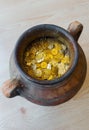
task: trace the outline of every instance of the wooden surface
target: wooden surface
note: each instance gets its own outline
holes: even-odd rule
[[[47,107],[36,105],[30,102],[29,102],[25,99],[20,97],[16,97],[11,99],[5,98],[0,91],[0,130],[89,130],[89,0],[36,0],[0,0],[0,87],[4,81],[8,79],[9,79],[9,59],[12,51],[19,36],[27,29],[35,25],[43,23],[49,23],[58,25],[67,28],[69,24],[73,21],[77,20],[81,22],[84,26],[84,29],[82,34],[79,40],[79,43],[83,49],[86,55],[88,68],[87,69],[87,75],[84,83],[82,87],[78,93],[72,99],[65,103],[54,107]]]

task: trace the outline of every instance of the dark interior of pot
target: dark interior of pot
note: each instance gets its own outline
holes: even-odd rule
[[[43,24],[45,25],[39,25],[27,30],[28,31],[24,32],[17,42],[17,44],[15,50],[16,61],[18,65],[22,70],[23,72],[24,70],[22,66],[23,66],[23,58],[24,52],[28,46],[29,44],[29,47],[31,43],[32,44],[35,40],[39,40],[43,38],[49,38],[56,39],[60,41],[67,46],[68,49],[70,54],[70,66],[68,70],[69,72],[71,69],[71,73],[76,65],[77,61],[78,53],[75,41],[74,40],[70,34],[65,30],[64,29],[54,25]]]

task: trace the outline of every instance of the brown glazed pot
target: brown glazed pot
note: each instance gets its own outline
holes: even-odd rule
[[[31,101],[37,104],[50,106],[52,105],[56,105],[64,102],[68,100],[74,96],[78,91],[81,87],[84,81],[86,74],[87,65],[86,63],[86,59],[82,49],[78,43],[78,39],[81,33],[83,28],[82,24],[76,21],[72,23],[71,23],[68,28],[68,31],[60,27],[55,25],[47,24],[38,25],[29,29],[23,33],[17,42],[16,46],[11,56],[10,61],[10,73],[11,79],[7,81],[3,84],[2,90],[5,96],[9,97],[13,97],[18,95],[24,97],[30,101]],[[43,38],[46,37],[55,38],[63,42],[68,48],[70,52],[71,60],[71,64],[69,70],[60,78],[58,78],[54,80],[49,81],[45,80],[38,80],[34,79],[30,76],[25,73],[21,66],[23,59],[23,54],[27,46],[33,41],[37,39]]]

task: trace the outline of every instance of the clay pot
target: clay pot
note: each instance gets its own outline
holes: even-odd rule
[[[23,33],[17,42],[16,46],[11,56],[10,61],[10,73],[11,79],[5,82],[2,88],[2,90],[5,96],[9,97],[13,97],[18,95],[23,97],[37,104],[44,105],[48,105],[48,106],[52,105],[56,105],[64,102],[68,100],[74,96],[78,91],[81,87],[84,81],[86,74],[86,59],[82,49],[78,43],[78,39],[81,33],[83,28],[82,24],[76,21],[70,24],[67,31],[59,26],[47,24],[38,25],[29,29]],[[47,37],[59,39],[61,41],[67,46],[70,52],[71,58],[71,64],[69,70],[60,78],[56,78],[58,79],[48,81],[44,80],[37,80],[33,78],[26,74],[24,70],[22,69],[21,65],[23,61],[23,55],[24,51],[28,45],[29,43],[29,46],[31,42],[37,39],[44,38],[42,37]]]

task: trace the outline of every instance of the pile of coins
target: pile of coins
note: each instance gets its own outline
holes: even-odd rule
[[[68,69],[70,65],[70,57],[68,48],[62,43],[58,41],[51,39],[46,39],[44,40],[45,39],[41,40],[32,44],[32,45],[28,47],[24,53],[24,58],[23,60],[24,66],[26,73],[27,73],[34,78],[41,80],[52,80],[56,78],[60,78]]]

